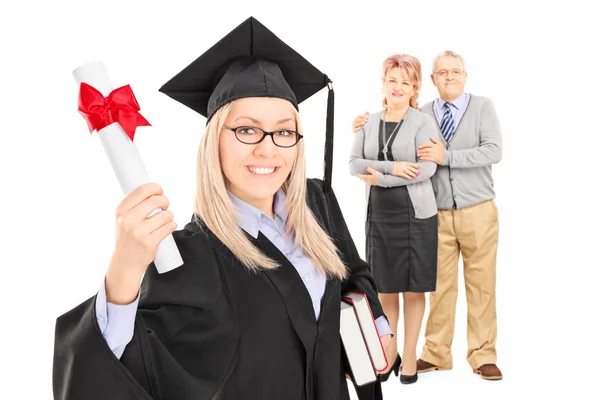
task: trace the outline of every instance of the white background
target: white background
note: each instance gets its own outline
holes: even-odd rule
[[[501,122],[504,144],[504,160],[493,168],[500,219],[500,239],[497,274],[498,334],[498,364],[506,377],[500,382],[487,382],[474,375],[466,361],[466,305],[462,280],[460,285],[452,371],[421,374],[417,384],[404,386],[394,378],[384,386],[384,398],[540,398],[549,394],[569,395],[580,390],[594,397],[598,345],[597,254],[597,147],[597,83],[599,71],[595,14],[573,1],[563,4],[503,1],[494,3],[431,2],[419,7],[414,2],[310,3],[236,4],[224,1],[214,2],[96,1],[62,2],[29,1],[0,6],[0,134],[1,207],[2,217],[0,296],[0,361],[3,399],[50,399],[55,318],[95,294],[103,276],[114,245],[114,211],[123,196],[96,134],[91,135],[77,110],[77,89],[70,71],[87,61],[102,59],[116,87],[130,83],[152,128],[137,128],[136,141],[151,179],[163,185],[181,229],[192,215],[197,147],[206,120],[157,91],[159,87],[251,14],[333,79],[336,95],[334,188],[359,251],[364,256],[364,186],[348,173],[347,161],[352,138],[351,121],[356,114],[380,109],[380,65],[384,58],[394,53],[408,53],[422,60],[424,77],[420,103],[434,99],[436,92],[428,77],[434,55],[449,48],[465,56],[468,75],[466,91],[492,98]],[[308,155],[308,176],[321,178],[327,90],[323,90],[301,105]]]

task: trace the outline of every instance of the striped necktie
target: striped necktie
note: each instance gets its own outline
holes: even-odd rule
[[[452,139],[455,129],[454,123],[450,107],[450,103],[446,102],[444,105],[445,109],[445,112],[443,116],[440,128],[443,136],[447,143]]]

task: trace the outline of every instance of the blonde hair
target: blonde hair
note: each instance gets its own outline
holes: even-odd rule
[[[404,71],[415,88],[415,93],[409,101],[409,105],[418,110],[418,101],[419,91],[422,85],[421,62],[416,58],[406,54],[394,54],[384,60],[382,67],[382,81],[384,81],[387,73],[390,69],[397,67],[402,71]],[[383,106],[387,108],[387,99],[384,95]]]
[[[221,166],[219,150],[219,141],[222,127],[231,109],[231,102],[218,110],[212,117],[200,142],[197,160],[197,189],[195,205],[195,216],[203,221],[216,237],[250,270],[254,272],[279,268],[277,262],[268,257],[247,238],[238,224],[237,211],[227,193],[225,179]],[[295,246],[302,249],[318,270],[326,276],[344,279],[347,275],[347,269],[338,254],[338,250],[328,235],[321,227],[306,203],[306,176],[304,143],[302,139],[297,145],[298,149],[290,174],[282,186],[286,196],[286,204],[288,215],[286,223],[286,231],[295,237]],[[302,134],[299,115],[294,108],[297,131]]]

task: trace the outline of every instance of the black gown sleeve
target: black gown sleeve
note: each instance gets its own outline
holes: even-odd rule
[[[89,299],[56,320],[53,368],[53,393],[56,400],[159,400],[211,399],[226,380],[234,365],[239,332],[232,308],[224,292],[214,251],[202,232],[192,232],[185,229],[172,233],[185,263],[182,266],[164,274],[158,274],[153,264],[149,267],[143,280],[133,337],[119,361],[113,353],[102,336],[95,316],[95,296]]]
[[[387,320],[378,298],[376,284],[371,274],[369,264],[361,259],[359,255],[343,216],[333,189],[326,193],[323,192],[323,181],[319,179],[309,179],[307,184],[309,204],[314,204],[321,216],[322,222],[340,251],[342,259],[349,269],[349,277],[342,282],[341,293],[353,290],[366,294],[375,320],[383,315]],[[383,400],[381,384],[380,379],[373,383],[358,387],[353,379],[351,379],[359,400]],[[352,373],[344,360],[344,368],[352,377]]]

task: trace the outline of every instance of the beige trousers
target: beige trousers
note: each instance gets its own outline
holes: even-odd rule
[[[442,369],[452,369],[452,359],[451,346],[453,340],[458,289],[458,268],[459,254],[463,254],[464,274],[467,302],[467,339],[468,345],[467,360],[473,369],[489,363],[496,363],[496,342],[497,332],[495,287],[496,283],[496,259],[498,243],[498,212],[494,199],[476,205],[456,210],[438,210],[438,258],[436,291],[429,294],[430,308],[425,334],[426,341],[420,358],[435,365]]]

